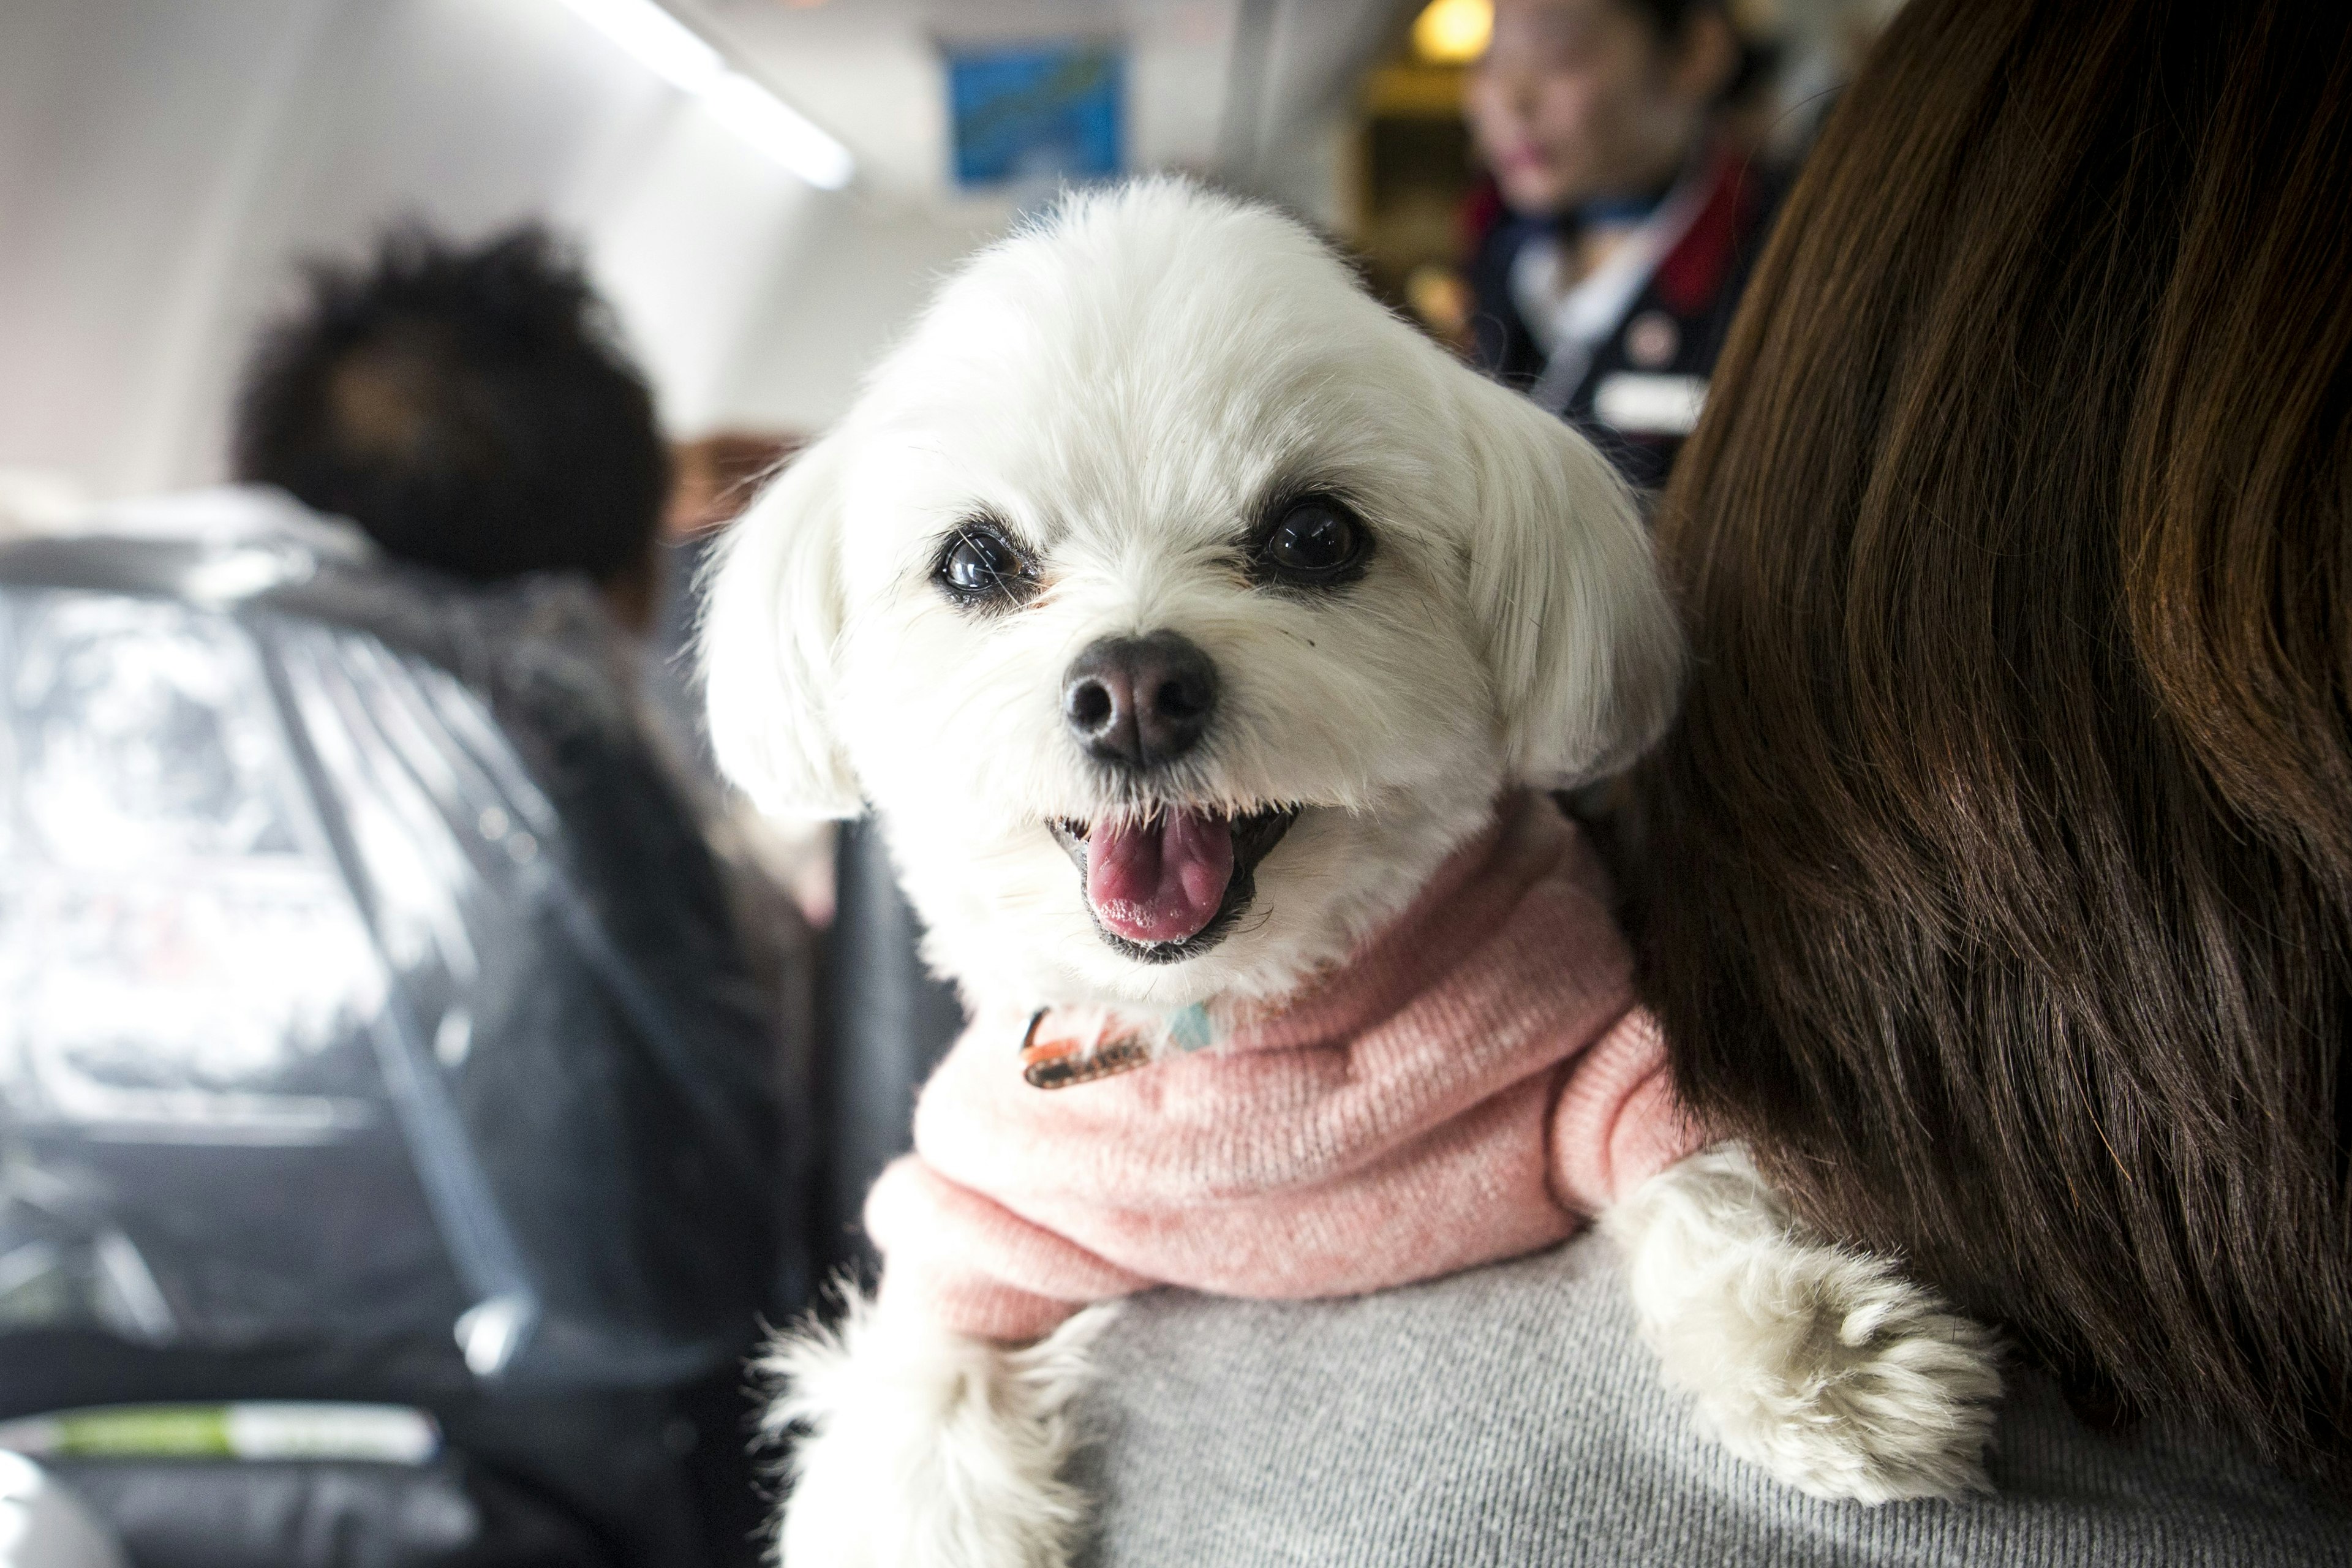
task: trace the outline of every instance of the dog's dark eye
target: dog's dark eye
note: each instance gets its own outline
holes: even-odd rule
[[[982,520],[965,523],[945,543],[933,575],[951,598],[970,605],[1018,603],[1035,589],[1034,575],[1027,561],[997,525]]]
[[[1307,497],[1288,504],[1264,536],[1255,554],[1261,580],[1304,585],[1329,585],[1355,579],[1369,551],[1370,538],[1360,520],[1345,506],[1330,497]]]

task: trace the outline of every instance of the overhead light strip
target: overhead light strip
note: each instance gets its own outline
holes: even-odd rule
[[[843,188],[855,172],[854,158],[845,145],[751,78],[730,68],[719,50],[655,0],[564,0],[562,4],[664,79],[699,100],[740,138],[811,185],[828,190]]]

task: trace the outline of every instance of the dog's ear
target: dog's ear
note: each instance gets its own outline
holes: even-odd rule
[[[835,734],[831,710],[835,650],[845,615],[838,562],[840,489],[845,452],[838,438],[827,438],[803,452],[731,529],[710,572],[700,639],[710,732],[720,769],[765,812],[808,817],[854,817],[862,808],[860,792]]]
[[[1470,542],[1470,594],[1505,729],[1507,764],[1516,781],[1552,789],[1606,775],[1628,764],[1664,732],[1678,700],[1683,663],[1682,635],[1654,563],[1649,533],[1624,483],[1591,443],[1529,401],[1491,382],[1465,378],[1465,443],[1474,460],[1476,512]]]

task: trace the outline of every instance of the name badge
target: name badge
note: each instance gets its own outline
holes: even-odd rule
[[[1706,402],[1707,379],[1698,376],[1616,372],[1601,378],[1594,391],[1594,415],[1604,424],[1632,436],[1687,437],[1695,428]]]

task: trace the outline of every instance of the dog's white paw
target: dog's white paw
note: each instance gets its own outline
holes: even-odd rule
[[[839,1331],[807,1328],[779,1338],[761,1365],[781,1388],[764,1420],[772,1436],[798,1429],[778,1531],[782,1568],[1063,1568],[1086,1521],[1085,1500],[1060,1474],[1075,1440],[1068,1405],[1084,1381],[1091,1343],[1114,1310],[1090,1309],[1032,1347],[1007,1349],[950,1334],[911,1311],[889,1311],[856,1296]]]
[[[1887,1260],[1829,1243],[1808,1231],[1738,1149],[1726,1145],[1684,1161],[1653,1179],[1603,1216],[1603,1227],[1623,1246],[1644,1336],[1660,1355],[1667,1383],[1696,1395],[1700,1414],[1729,1450],[1813,1496],[1873,1503],[1990,1489],[1982,1464],[2001,1386],[1997,1337],[1903,1275]]]

